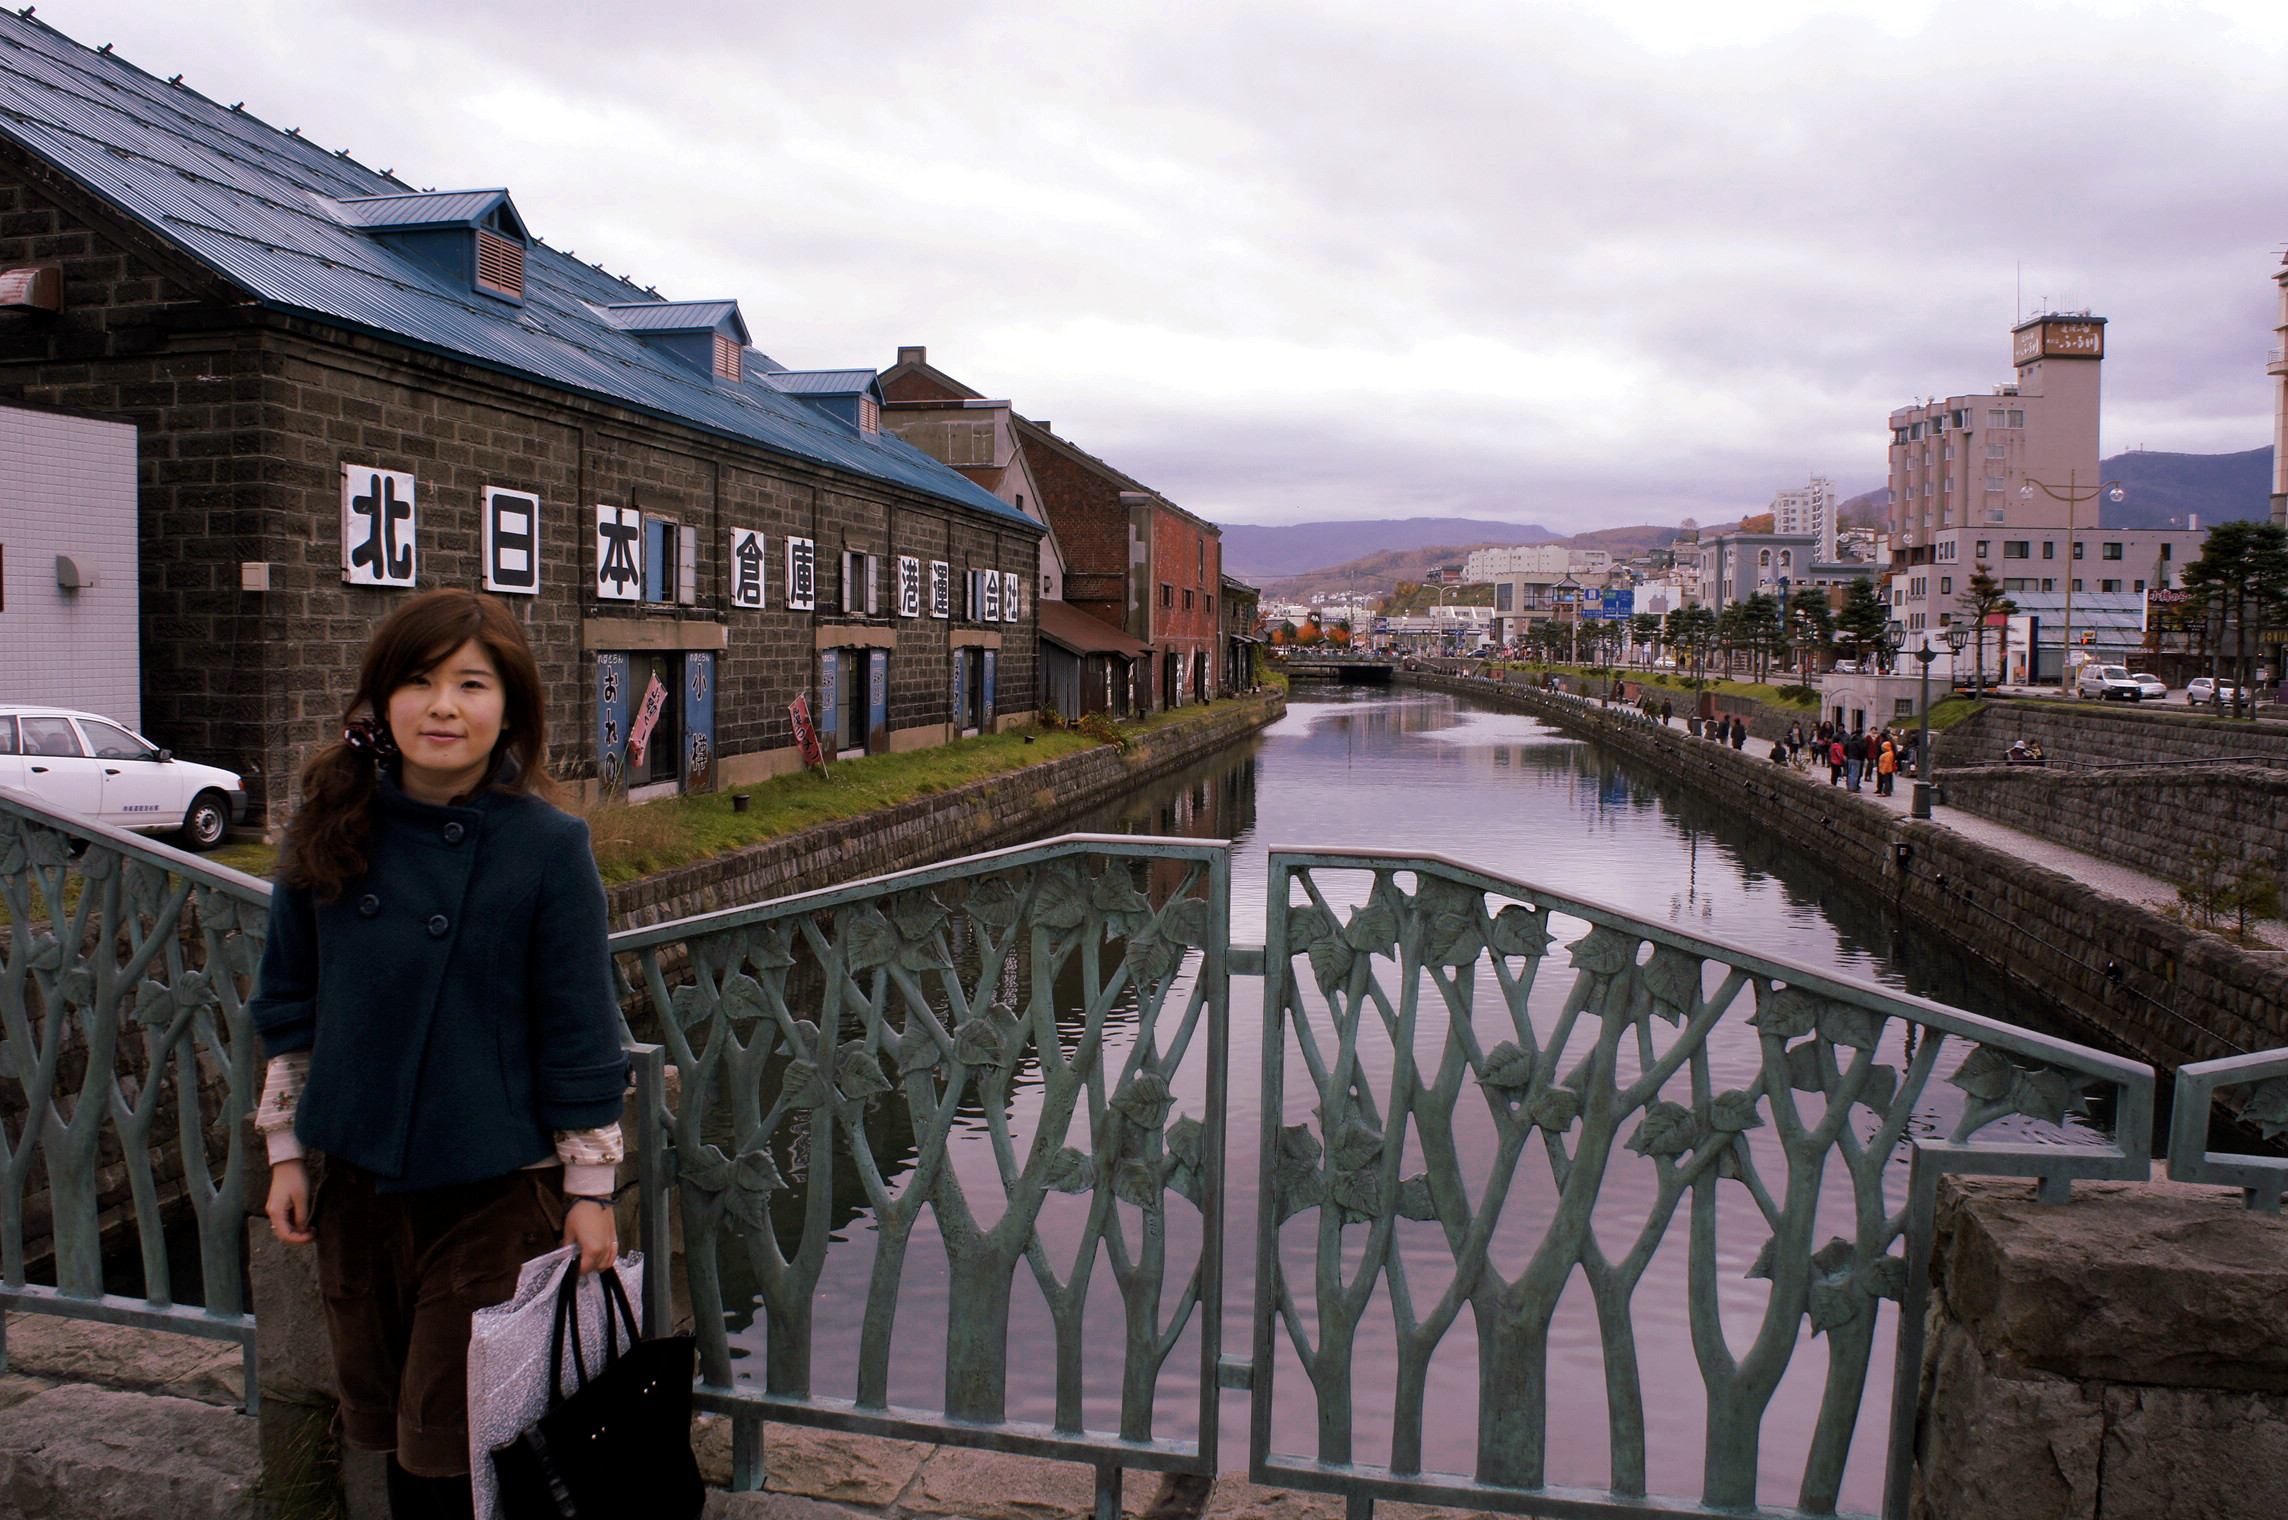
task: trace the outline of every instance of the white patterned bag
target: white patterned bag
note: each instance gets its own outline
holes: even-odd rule
[[[474,1313],[468,1359],[468,1423],[471,1477],[476,1520],[496,1520],[498,1508],[490,1451],[515,1437],[547,1412],[547,1378],[557,1289],[574,1262],[575,1248],[566,1246],[524,1263],[514,1295],[506,1302]],[[591,1273],[578,1287],[581,1350],[591,1370],[601,1366],[606,1328],[617,1321],[606,1313],[600,1279]],[[618,1257],[617,1272],[632,1302],[642,1303],[643,1254],[635,1252]]]

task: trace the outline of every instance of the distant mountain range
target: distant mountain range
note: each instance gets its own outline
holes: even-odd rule
[[[1244,580],[1259,582],[1337,566],[1380,551],[1410,551],[1464,544],[1524,545],[1548,542],[1561,536],[1537,525],[1459,518],[1412,518],[1326,521],[1284,525],[1225,525],[1221,530],[1225,571]]]
[[[2194,454],[2133,451],[2101,460],[2102,480],[2120,480],[2126,498],[2120,503],[2100,499],[2098,527],[2113,529],[2147,529],[2186,525],[2187,517],[2197,513],[2203,526],[2230,520],[2261,520],[2268,516],[2274,451],[2268,447],[2228,454]]]
[[[1403,581],[1422,582],[1431,569],[1464,561],[1473,549],[1499,546],[1506,541],[1481,541],[1376,551],[1336,566],[1316,567],[1288,577],[1264,577],[1258,585],[1273,600],[1307,600],[1324,593],[1383,593]],[[1679,538],[1679,528],[1644,525],[1583,532],[1565,539],[1549,534],[1539,542],[1560,542],[1579,549],[1602,549],[1618,560],[1648,549],[1664,548]]]

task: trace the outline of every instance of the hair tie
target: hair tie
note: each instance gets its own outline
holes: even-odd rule
[[[398,752],[393,736],[387,726],[373,717],[363,717],[346,724],[343,734],[343,741],[351,750],[364,756],[377,764],[395,757]]]

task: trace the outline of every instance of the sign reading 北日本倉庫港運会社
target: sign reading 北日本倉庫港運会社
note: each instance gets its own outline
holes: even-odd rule
[[[481,527],[484,586],[488,591],[536,595],[539,589],[539,498],[534,494],[487,486],[484,492]]]
[[[733,606],[752,610],[766,607],[765,568],[765,535],[758,530],[734,527],[730,531],[731,602]]]
[[[637,508],[595,507],[595,595],[602,600],[638,601],[642,594],[642,518]]]

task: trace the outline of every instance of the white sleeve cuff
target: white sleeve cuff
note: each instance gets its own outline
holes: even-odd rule
[[[302,1146],[292,1128],[267,1131],[266,1138],[268,1159],[273,1165],[284,1161],[301,1159],[305,1154]]]
[[[604,1196],[611,1194],[616,1188],[616,1167],[609,1164],[573,1164],[565,1166],[562,1187],[565,1195]]]

